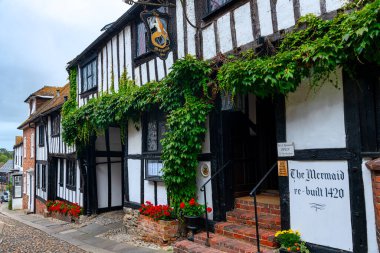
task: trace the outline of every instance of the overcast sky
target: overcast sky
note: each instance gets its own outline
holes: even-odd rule
[[[0,0],[0,94],[0,146],[12,151],[16,135],[23,135],[17,128],[28,116],[28,106],[24,101],[29,95],[44,85],[61,86],[67,83],[68,74],[65,69],[67,63],[79,54],[94,40],[101,34],[100,29],[105,25],[114,21],[130,7],[121,0]]]

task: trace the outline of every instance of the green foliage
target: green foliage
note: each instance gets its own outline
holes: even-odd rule
[[[380,1],[376,0],[359,10],[342,13],[331,20],[323,20],[312,15],[308,15],[300,19],[294,32],[287,34],[275,54],[270,56],[262,56],[250,54],[232,58],[222,66],[217,76],[221,88],[234,94],[251,92],[259,96],[269,96],[277,93],[286,94],[295,90],[302,79],[311,76],[313,77],[312,85],[316,85],[318,80],[325,78],[329,73],[338,67],[342,67],[352,74],[358,64],[367,63],[380,65],[380,50],[378,41],[380,36],[379,11]]]
[[[202,143],[206,129],[205,122],[208,114],[212,108],[208,94],[208,84],[210,80],[211,68],[207,63],[187,55],[184,59],[179,60],[173,65],[172,70],[166,78],[159,82],[152,82],[139,87],[132,80],[128,80],[125,70],[120,79],[118,92],[114,92],[111,84],[111,93],[104,93],[99,98],[90,100],[87,104],[79,108],[71,99],[65,103],[62,122],[63,128],[63,137],[66,143],[75,144],[79,147],[89,143],[90,137],[103,132],[111,125],[118,125],[123,129],[130,119],[136,123],[140,118],[141,113],[157,106],[168,114],[167,131],[162,142],[163,149],[164,173],[163,179],[167,188],[172,204],[178,204],[183,200],[195,197],[196,192],[195,185],[198,162],[197,157],[201,151]],[[70,78],[76,87],[76,71],[71,71]]]

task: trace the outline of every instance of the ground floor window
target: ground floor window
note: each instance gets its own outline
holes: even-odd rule
[[[66,172],[66,187],[71,190],[75,190],[76,188],[76,164],[75,160],[69,160],[67,161]]]
[[[22,175],[15,175],[14,177],[13,175],[14,180],[14,184],[13,197],[16,198],[21,198],[22,196]]]
[[[46,191],[46,165],[42,165],[41,168],[41,189],[44,191]]]

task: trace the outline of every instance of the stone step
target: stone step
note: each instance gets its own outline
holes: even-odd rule
[[[222,253],[224,252],[214,248],[213,248],[187,240],[183,240],[183,241],[176,242],[173,246],[173,252],[176,253]]]
[[[269,214],[278,215],[280,216],[280,201],[278,196],[268,196],[258,195],[257,198],[257,207],[258,213],[265,213]],[[249,210],[251,211],[255,209],[254,205],[254,201],[252,197],[243,197],[239,198],[235,198],[235,209]]]
[[[255,227],[247,225],[240,224],[228,222],[220,222],[215,225],[215,233],[221,235],[232,238],[243,240],[252,243],[256,243],[256,231]],[[260,228],[259,231],[260,241],[260,245],[271,247],[277,247],[277,243],[275,241],[275,235],[276,231]]]
[[[256,223],[255,218],[255,212],[251,210],[237,209],[235,209],[232,211],[227,212],[226,217],[228,222],[243,224],[254,226],[255,226]],[[259,213],[258,211],[258,215],[259,227],[262,228],[273,230],[280,230],[281,228],[281,218],[279,215],[275,214]]]
[[[257,253],[258,251],[256,245],[246,242],[216,234],[210,233],[210,240],[209,238],[210,247],[213,248],[226,252],[233,253],[233,252],[246,253]],[[205,244],[207,236],[206,232],[202,232],[202,233],[197,234],[196,233],[194,242],[203,245]],[[273,249],[268,248],[264,246],[260,247],[260,252],[263,253],[273,253]]]

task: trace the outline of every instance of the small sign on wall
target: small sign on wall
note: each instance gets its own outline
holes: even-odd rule
[[[300,231],[304,240],[311,243],[332,247],[349,251],[353,250],[351,219],[348,166],[347,161],[288,161],[289,173],[290,211],[291,228],[296,229]]]
[[[284,177],[288,176],[288,165],[286,160],[279,160],[278,163],[278,176],[280,176]]]
[[[277,143],[278,157],[293,157],[294,155],[294,143]]]

